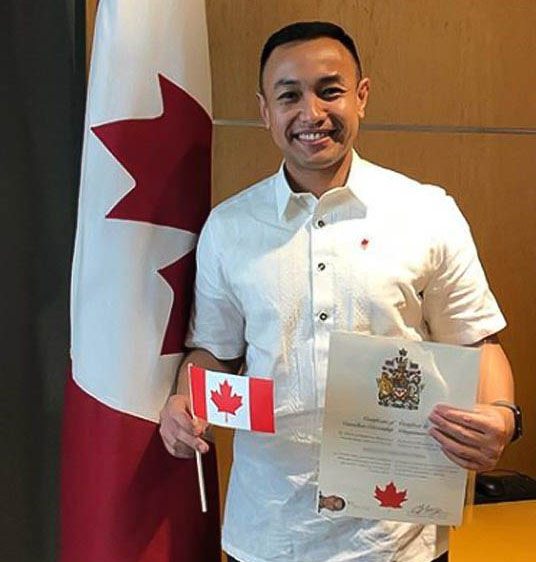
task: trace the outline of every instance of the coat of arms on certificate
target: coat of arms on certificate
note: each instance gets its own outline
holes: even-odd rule
[[[378,390],[378,404],[382,406],[409,409],[411,410],[418,409],[419,405],[421,389],[423,389],[422,376],[418,363],[411,361],[405,348],[401,348],[397,356],[391,359],[387,359],[383,364],[380,377],[377,378]]]

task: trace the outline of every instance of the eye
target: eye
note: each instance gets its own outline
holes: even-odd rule
[[[298,92],[294,91],[284,91],[277,96],[277,100],[282,102],[289,103],[299,100],[299,96]]]
[[[328,100],[337,98],[344,94],[345,90],[343,88],[335,86],[331,86],[323,89],[322,89],[320,94],[323,99],[327,99]]]

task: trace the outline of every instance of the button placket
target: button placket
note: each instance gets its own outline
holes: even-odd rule
[[[314,339],[315,382],[317,405],[321,407],[323,399],[323,391],[325,387],[325,370],[318,371],[318,366],[326,364],[329,342],[329,336],[334,324],[334,291],[333,273],[331,265],[333,230],[323,218],[325,228],[318,226],[319,218],[312,222],[311,235],[311,268],[310,266],[312,307],[311,309]]]

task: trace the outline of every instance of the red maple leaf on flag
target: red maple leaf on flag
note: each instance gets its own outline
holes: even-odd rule
[[[119,200],[107,214],[106,218],[144,222],[181,229],[196,233],[200,231],[210,208],[211,120],[205,111],[187,92],[160,74],[158,78],[162,98],[163,112],[159,117],[127,119],[91,127],[93,132],[135,180],[135,186]]]
[[[242,406],[242,396],[236,394],[232,394],[232,385],[230,385],[226,379],[224,382],[219,384],[220,391],[219,392],[212,390],[211,393],[211,400],[216,406],[219,412],[225,412],[225,422],[228,423],[228,414],[236,415],[236,411]]]
[[[380,503],[380,507],[401,508],[403,502],[407,500],[407,490],[398,491],[394,483],[390,482],[383,491],[379,486],[375,486],[375,492],[374,496]]]
[[[158,78],[163,105],[162,115],[150,118],[126,119],[91,127],[92,131],[134,179],[134,186],[106,214],[107,219],[125,220],[141,222],[199,233],[210,208],[211,119],[200,105],[184,90],[159,73]],[[190,307],[191,290],[194,274],[195,261],[193,251],[158,271],[174,292],[174,298],[161,348],[161,355],[180,353],[183,349],[183,343]]]
[[[195,249],[184,256],[166,267],[157,271],[170,287],[173,290],[174,298],[161,349],[161,355],[173,354],[180,350],[184,349],[183,343],[185,339],[188,325],[190,305],[192,298],[195,273]]]

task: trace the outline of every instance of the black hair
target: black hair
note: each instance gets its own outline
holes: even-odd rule
[[[325,37],[331,38],[337,40],[349,51],[357,65],[358,75],[360,79],[362,76],[362,67],[358,51],[352,38],[345,32],[343,28],[331,22],[313,21],[306,22],[296,22],[280,29],[271,35],[266,42],[262,50],[260,60],[259,83],[260,92],[262,89],[262,78],[265,66],[270,56],[274,49],[281,45],[296,41],[305,41]]]

